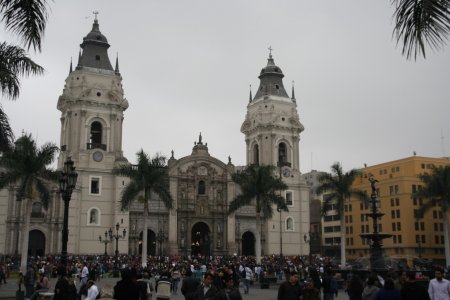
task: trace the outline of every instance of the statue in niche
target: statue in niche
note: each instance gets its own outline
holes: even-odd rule
[[[184,233],[185,229],[185,224],[183,220],[181,223],[181,231],[183,231]]]
[[[185,240],[183,236],[180,241],[181,247],[184,248],[185,246]]]
[[[202,214],[204,214],[204,209],[203,205],[200,205],[200,214],[204,215]]]
[[[92,224],[96,224],[97,222],[97,211],[96,209],[92,209],[90,213],[90,223]]]
[[[220,233],[222,232],[222,229],[221,224],[217,224],[217,232]]]

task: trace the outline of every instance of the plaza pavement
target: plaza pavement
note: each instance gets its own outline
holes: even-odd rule
[[[244,300],[276,300],[279,284],[271,284],[269,289],[260,289],[259,285],[255,285],[251,286],[249,294],[244,294],[241,286],[240,290]],[[0,298],[10,297],[14,297],[17,289],[17,284],[16,280],[10,280],[5,284],[1,285],[0,290]],[[118,278],[103,278],[98,282],[96,283],[100,288],[105,287],[109,288],[114,286],[118,280]],[[172,295],[170,300],[184,300],[184,298],[179,290],[177,295]],[[348,298],[341,289],[338,296],[335,300],[344,300],[348,299]],[[50,278],[51,286],[50,292],[54,290],[54,286],[57,280],[56,278]],[[153,295],[152,300],[156,299],[155,295]],[[178,287],[181,288],[181,282]]]

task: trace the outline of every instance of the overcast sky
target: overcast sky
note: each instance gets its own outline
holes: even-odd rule
[[[417,155],[434,157],[449,156],[450,146],[450,83],[450,48],[428,53],[427,60],[409,61],[404,58],[392,35],[394,9],[389,0],[369,1],[352,0],[292,1],[237,0],[223,1],[192,0],[188,1],[140,1],[84,0],[70,1],[56,0],[50,3],[51,10],[41,52],[30,56],[47,69],[45,76],[23,79],[20,99],[13,102],[2,98],[1,102],[16,135],[20,136],[22,130],[32,133],[40,144],[50,141],[59,144],[61,114],[56,108],[57,99],[62,93],[71,58],[77,63],[79,45],[92,27],[93,11],[97,11],[101,32],[108,38],[110,59],[113,65],[118,52],[125,95],[130,105],[125,113],[123,145],[125,156],[134,163],[136,151],[142,148],[151,155],[159,152],[168,156],[173,148],[176,158],[189,155],[200,131],[208,145],[210,154],[225,162],[229,154],[235,166],[245,164],[245,140],[240,128],[245,116],[250,84],[254,95],[259,85],[258,73],[267,63],[268,47],[272,45],[275,62],[283,71],[285,88],[290,92],[294,80],[299,115],[305,130],[300,136],[301,172],[308,172],[312,169],[328,171],[333,162],[340,161],[345,170],[381,163],[410,156],[416,151]],[[14,43],[14,38],[1,31],[1,38]]]

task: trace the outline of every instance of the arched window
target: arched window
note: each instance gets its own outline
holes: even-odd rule
[[[294,231],[294,221],[292,217],[288,217],[286,220],[286,231]]]
[[[32,204],[31,215],[31,217],[36,218],[44,217],[43,216],[42,207],[43,207],[41,202],[36,202]]]
[[[198,193],[199,195],[203,195],[205,194],[206,186],[205,188],[205,183],[204,181],[200,181],[198,185]]]
[[[91,124],[90,133],[90,143],[95,144],[101,144],[102,142],[102,125],[100,122],[96,121],[95,121]]]
[[[90,225],[99,225],[100,223],[100,213],[98,209],[96,208],[91,208],[88,212],[88,218],[87,223]]]
[[[287,158],[287,151],[286,144],[282,142],[281,142],[278,147],[278,162],[283,163],[288,161]]]
[[[259,145],[257,144],[255,144],[253,148],[253,163],[255,164],[259,164]]]

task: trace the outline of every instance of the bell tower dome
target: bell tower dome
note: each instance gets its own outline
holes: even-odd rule
[[[304,128],[300,122],[297,110],[297,106],[293,90],[292,97],[288,96],[283,84],[283,80],[284,75],[280,67],[275,64],[272,54],[270,52],[267,64],[261,71],[259,76],[260,84],[254,98],[251,98],[247,106],[247,113],[244,121],[241,127],[241,132],[245,134],[246,140],[246,156],[247,164],[251,164],[255,163],[267,165],[287,165],[291,167],[293,172],[299,172],[299,137]]]

